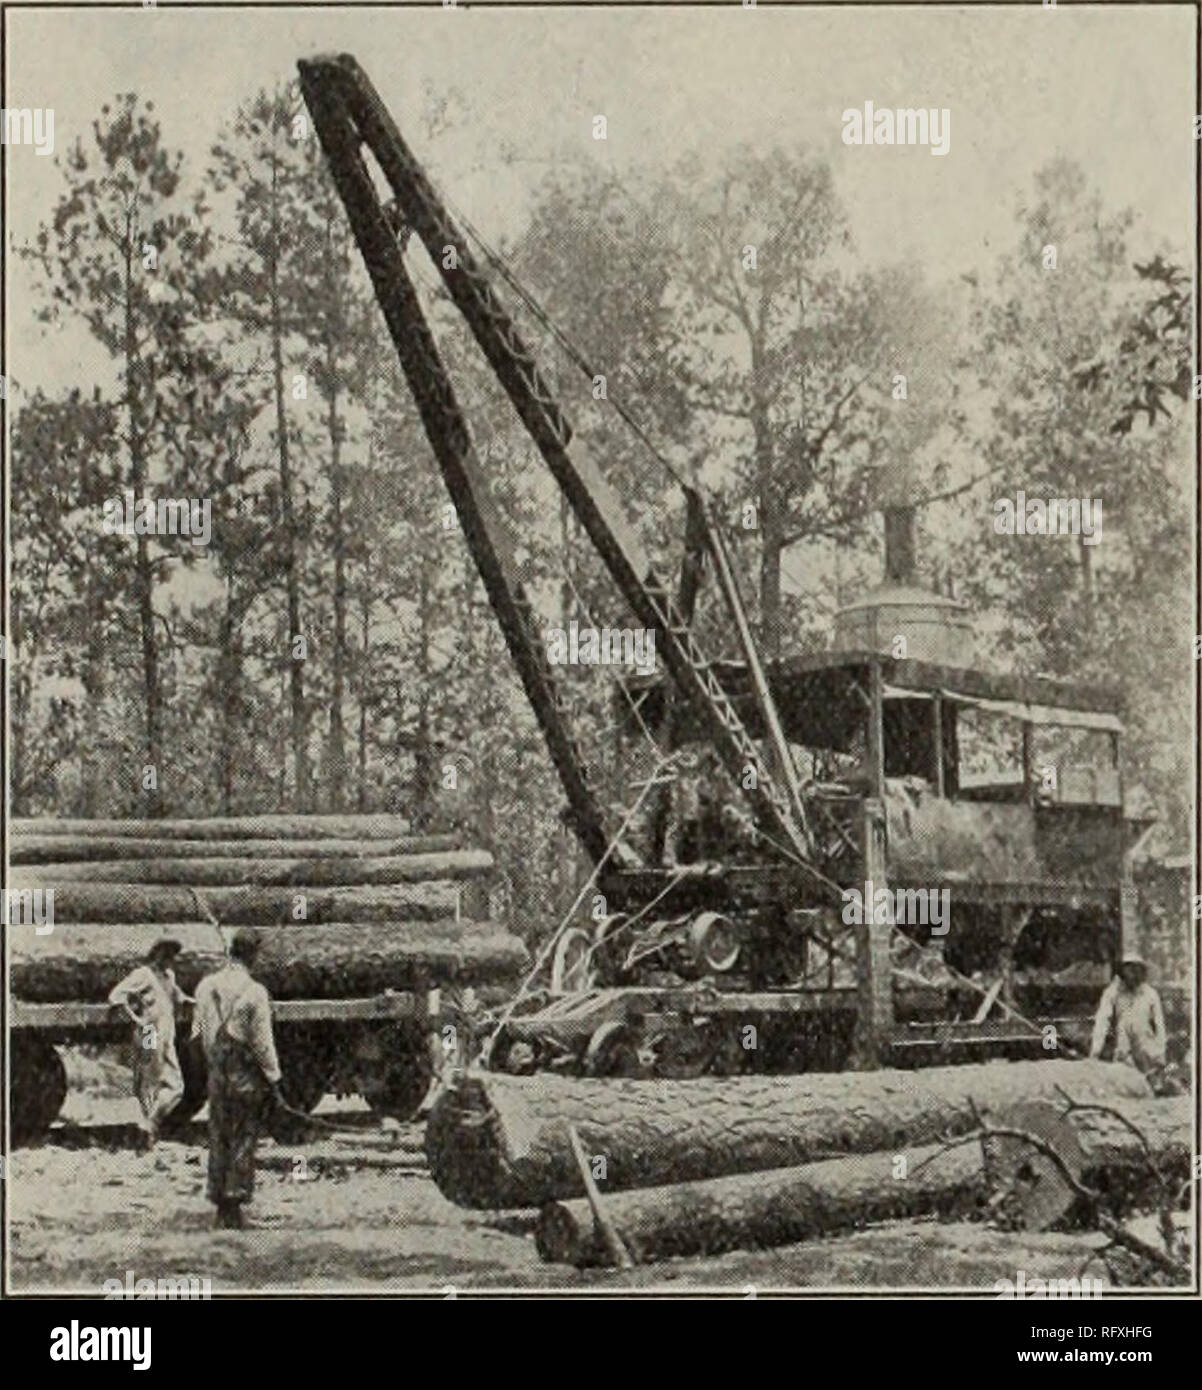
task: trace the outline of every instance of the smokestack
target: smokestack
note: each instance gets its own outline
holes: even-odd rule
[[[916,512],[907,462],[896,461],[882,469],[877,488],[878,503],[884,518],[885,544],[885,571],[882,585],[838,610],[835,622],[835,649],[839,651],[874,651],[952,666],[972,664],[972,629],[966,605],[922,587],[917,576]]]
[[[885,539],[885,583],[912,585],[917,583],[916,570],[915,511],[913,505],[892,504],[884,507]]]

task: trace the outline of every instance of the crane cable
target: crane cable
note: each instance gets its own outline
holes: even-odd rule
[[[572,363],[590,383],[600,374],[569,334],[554,321],[531,291],[526,288],[501,254],[493,249],[467,216],[443,193],[441,197],[451,214],[461,223],[495,272],[509,287],[538,322],[552,337]],[[609,403],[635,436],[678,486],[686,489],[698,486],[682,476],[656,446],[644,429],[619,399],[613,399]]]

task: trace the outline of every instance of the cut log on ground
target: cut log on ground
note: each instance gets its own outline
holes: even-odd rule
[[[524,942],[490,923],[435,924],[394,922],[309,924],[262,928],[263,947],[253,972],[275,999],[343,999],[393,990],[421,989],[450,984],[466,985],[514,979],[529,965]],[[115,983],[144,960],[148,948],[163,934],[177,938],[185,946],[175,969],[181,986],[190,993],[201,976],[225,964],[225,943],[217,927],[200,923],[154,924],[56,924],[50,934],[38,937],[31,926],[12,927],[11,983],[14,996],[31,1003],[102,1002]]]
[[[14,866],[11,885],[17,888],[56,887],[61,883],[96,882],[207,886],[326,886],[412,883],[444,879],[466,879],[489,874],[495,865],[491,853],[481,850],[463,850],[382,858],[318,859],[195,858],[189,859],[116,860],[93,863],[58,862],[41,865]]]
[[[979,1144],[946,1150],[937,1145],[899,1152],[856,1155],[795,1167],[616,1193],[605,1196],[604,1214],[636,1264],[689,1255],[715,1255],[736,1249],[771,1248],[884,1220],[935,1214],[947,1218],[968,1218],[981,1204],[984,1188]],[[541,1211],[535,1235],[537,1250],[545,1261],[585,1266],[611,1263],[607,1244],[585,1199],[547,1203]]]
[[[452,882],[436,881],[421,884],[310,888],[219,887],[194,889],[182,886],[105,883],[69,883],[54,888],[55,923],[170,923],[209,920],[209,913],[222,925],[288,925],[295,921],[302,897],[304,921],[310,924],[340,921],[400,921],[447,922],[452,928],[461,890]]]
[[[977,1128],[973,1105],[992,1112],[1024,1097],[1055,1098],[1058,1085],[1078,1100],[1149,1096],[1146,1081],[1132,1068],[1092,1060],[1001,1063],[915,1070],[688,1080],[575,1079],[542,1074],[527,1079],[489,1073],[472,1076],[438,1098],[427,1124],[427,1145],[432,1175],[444,1195],[463,1206],[486,1209],[541,1206],[544,1202],[583,1195],[583,1186],[567,1139],[566,1124],[574,1124],[588,1154],[606,1159],[605,1192],[797,1165],[841,1154],[916,1147]]]
[[[180,941],[184,949],[174,962],[177,981],[186,992],[192,993],[200,978],[226,964],[225,942],[217,927],[203,923],[119,925],[87,925],[65,924],[55,921],[52,932],[39,936],[31,925],[10,926],[10,980],[13,996],[32,1003],[104,1002],[113,986],[145,960],[148,949],[160,936],[169,935]]]
[[[1067,1112],[1061,1102],[1026,1101],[990,1116],[990,1124],[1016,1133],[988,1137],[985,1142],[985,1168],[994,1209],[1005,1224],[1015,1229],[1044,1230],[1066,1218],[1081,1203],[1068,1178],[1100,1194],[1112,1212],[1125,1212],[1137,1207],[1158,1206],[1171,1198],[1191,1176],[1193,1145],[1193,1111],[1189,1096],[1136,1100],[1118,1099],[1107,1102],[1107,1110],[1084,1108]],[[1059,1162],[1033,1141],[1019,1136],[1030,1135],[1056,1151]]]
[[[277,815],[192,819],[151,820],[137,819],[97,820],[34,818],[18,818],[10,823],[10,837],[15,838],[54,835],[100,837],[127,836],[136,838],[221,840],[250,838],[303,840],[328,836],[353,839],[398,839],[410,833],[410,822],[404,817],[382,813],[357,815]]]
[[[297,858],[380,858],[450,852],[462,848],[462,840],[455,836],[401,837],[389,840],[364,838],[266,839],[221,840],[172,838],[142,838],[130,836],[28,835],[14,839],[10,846],[10,863],[27,865],[157,859],[223,858],[264,859]]]

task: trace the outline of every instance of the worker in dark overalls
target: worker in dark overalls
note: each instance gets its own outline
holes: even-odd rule
[[[232,940],[228,965],[201,981],[197,989],[193,1036],[202,1042],[208,1070],[209,1136],[208,1199],[217,1207],[217,1226],[236,1230],[244,1225],[242,1208],[253,1196],[255,1177],[255,1151],[260,1129],[272,1103],[282,1104],[280,1085],[282,1075],[274,1041],[269,994],[251,974],[262,941],[257,932],[241,929]]]

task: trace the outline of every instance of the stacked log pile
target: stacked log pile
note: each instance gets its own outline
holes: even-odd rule
[[[978,1132],[1036,1100],[1063,1107],[1064,1097],[1108,1108],[1072,1110],[1070,1118],[1082,1156],[1082,1181],[1130,1203],[1167,1180],[1189,1175],[1193,1125],[1188,1098],[1153,1099],[1144,1079],[1131,1068],[1098,1062],[1046,1061],[984,1064],[914,1071],[663,1081],[474,1076],[440,1098],[426,1127],[430,1173],[448,1198],[473,1208],[541,1207],[535,1238],[543,1259],[586,1265],[610,1262],[616,1247],[635,1262],[779,1245],[893,1218],[981,1214],[991,1191]],[[596,1186],[590,1195],[573,1141],[575,1135]]]
[[[13,996],[31,1003],[103,1002],[114,985],[144,961],[152,943],[166,933],[176,938],[184,948],[175,965],[177,981],[190,994],[202,977],[225,964],[225,943],[218,928],[206,922],[181,922],[166,926],[142,924],[111,924],[102,926],[58,922],[57,915],[52,931],[42,936],[30,925],[15,925],[10,928],[10,979]]]
[[[448,984],[489,984],[515,977],[527,963],[525,944],[493,923],[460,917],[461,889],[483,883],[494,867],[491,854],[464,846],[456,836],[410,836],[406,821],[390,816],[295,816],[173,821],[16,822],[12,829],[10,887],[54,890],[53,929],[40,935],[33,927],[14,927],[11,976],[14,995],[32,1002],[98,1002],[144,955],[155,938],[170,934],[185,946],[176,973],[186,990],[224,958],[223,928],[252,925],[266,929],[258,975],[276,999],[335,998]]]

